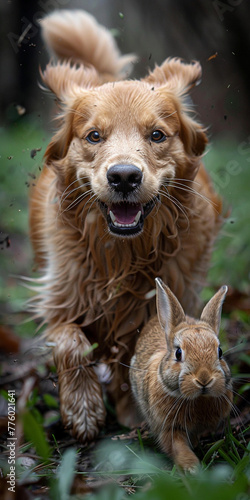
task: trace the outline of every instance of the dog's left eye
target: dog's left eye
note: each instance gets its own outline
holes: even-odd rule
[[[101,139],[99,132],[95,130],[92,131],[87,135],[86,140],[91,143],[94,144],[98,143],[102,140]]]
[[[160,130],[156,130],[154,131],[153,131],[150,137],[150,138],[152,142],[156,142],[158,143],[162,142],[166,139],[166,135]]]

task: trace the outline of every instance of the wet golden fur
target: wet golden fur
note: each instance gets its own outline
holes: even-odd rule
[[[129,363],[137,336],[144,323],[155,313],[155,302],[152,293],[155,277],[160,276],[171,288],[188,313],[197,308],[197,293],[204,281],[209,263],[212,246],[220,224],[220,201],[216,196],[200,159],[207,142],[206,133],[189,111],[186,96],[189,90],[201,79],[200,63],[185,64],[178,59],[168,59],[141,81],[125,80],[127,64],[134,60],[133,56],[121,56],[109,33],[84,12],[58,11],[42,20],[44,39],[52,51],[60,57],[61,61],[49,64],[43,74],[44,83],[56,96],[61,109],[58,119],[58,129],[47,148],[44,167],[39,180],[31,195],[30,214],[31,237],[36,256],[36,261],[43,274],[37,296],[33,302],[34,313],[47,324],[46,337],[56,344],[53,351],[58,372],[62,416],[64,422],[80,440],[91,439],[97,433],[105,418],[100,385],[93,367],[88,365],[91,359],[111,363],[113,376],[108,389],[117,404],[118,417],[125,423],[129,423],[128,406],[129,391],[128,370],[117,362]],[[131,195],[131,202],[145,204],[155,196],[155,206],[145,220],[143,231],[138,236],[121,238],[110,233],[105,219],[99,208],[98,200],[109,205],[117,201],[117,194],[113,193],[108,184],[106,175],[110,166],[122,163],[136,165],[143,173],[143,181],[136,194]],[[163,130],[167,139],[158,145],[150,140],[153,130]],[[91,130],[98,130],[102,141],[91,145],[86,138]],[[82,354],[92,342],[98,342],[99,347],[86,358]]]

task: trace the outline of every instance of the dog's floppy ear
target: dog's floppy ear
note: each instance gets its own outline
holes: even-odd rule
[[[45,71],[41,72],[41,77],[47,88],[53,92],[59,100],[65,103],[75,97],[81,88],[82,89],[97,86],[101,83],[97,71],[92,67],[88,67],[73,65],[68,61],[66,62],[60,62],[54,65],[50,63],[47,65]]]
[[[180,137],[188,154],[191,155],[200,156],[204,151],[208,140],[204,129],[198,122],[193,119],[183,110],[180,114],[180,122],[181,126],[180,133]]]
[[[94,68],[72,65],[70,62],[59,62],[55,64],[48,63],[44,72],[41,72],[42,79],[46,86],[46,89],[50,90],[56,96],[62,112],[57,117],[60,125],[58,131],[54,136],[49,144],[45,153],[47,164],[49,164],[55,160],[63,158],[66,154],[72,137],[72,122],[74,114],[75,103],[80,94],[82,99],[87,93],[87,87],[96,86],[99,82],[99,78],[97,73]]]
[[[204,151],[206,145],[208,141],[204,130],[200,124],[191,117],[192,108],[190,98],[187,96],[191,88],[199,84],[201,80],[202,70],[200,65],[197,61],[188,65],[177,58],[172,59],[166,59],[161,66],[156,66],[154,70],[149,75],[145,80],[152,85],[155,89],[159,89],[164,95],[164,90],[169,94],[169,90],[176,99],[176,104],[181,126],[180,135],[187,153],[191,155],[201,155]]]
[[[199,84],[201,80],[202,70],[200,64],[196,61],[190,64],[183,63],[180,58],[168,58],[163,62],[161,66],[156,66],[154,70],[150,72],[149,76],[145,78],[146,81],[153,84],[156,88],[168,84],[168,90],[173,90],[178,96],[182,96],[188,93],[190,89],[194,86]]]
[[[49,167],[55,161],[64,158],[67,153],[70,143],[72,139],[72,128],[71,124],[72,120],[72,113],[71,113],[60,116],[61,124],[60,128],[57,132],[52,138],[46,149],[45,154],[46,163]]]

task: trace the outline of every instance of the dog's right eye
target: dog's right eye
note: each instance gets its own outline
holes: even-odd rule
[[[164,141],[165,139],[166,141],[166,135],[160,130],[156,130],[152,132],[150,139],[152,142],[159,143]]]
[[[87,135],[86,140],[92,144],[95,144],[100,142],[101,140],[100,133],[99,135],[98,131],[94,130],[92,131]]]

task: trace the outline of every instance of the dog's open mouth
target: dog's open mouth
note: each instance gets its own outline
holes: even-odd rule
[[[143,205],[138,203],[120,202],[122,203],[114,203],[109,206],[102,202],[99,202],[102,212],[106,219],[110,232],[122,236],[131,236],[140,233],[143,229],[144,224],[144,220],[154,207],[156,202],[156,198],[152,198],[154,199]]]

